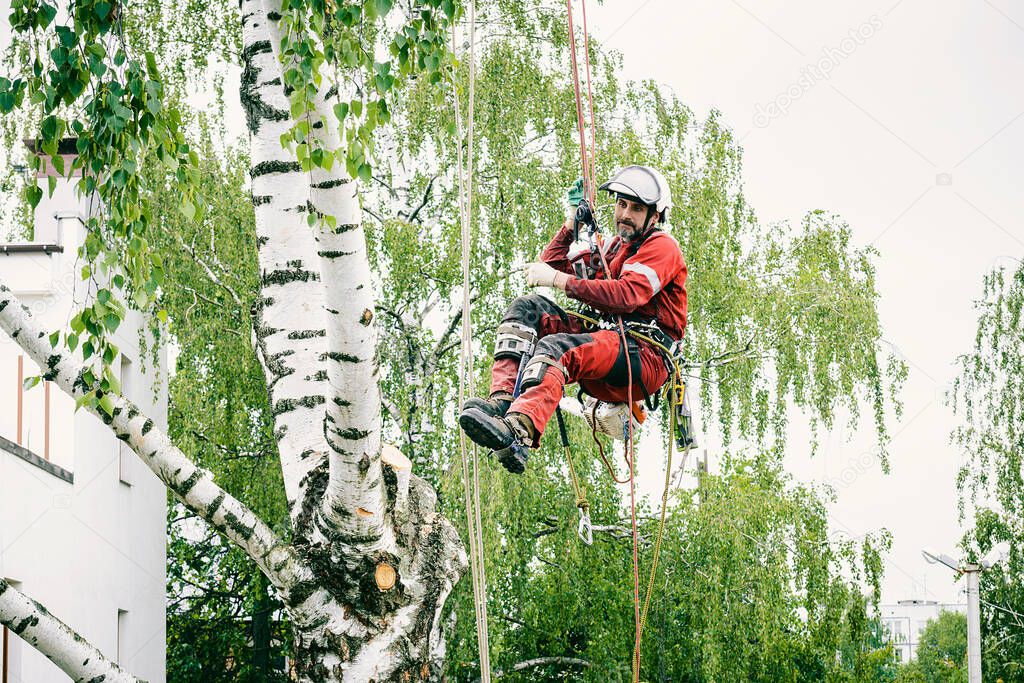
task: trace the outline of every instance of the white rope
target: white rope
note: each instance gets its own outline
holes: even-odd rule
[[[459,378],[459,405],[464,404],[468,387],[472,380],[472,340],[470,286],[470,262],[472,243],[471,223],[472,217],[473,146],[475,85],[475,2],[469,2],[469,68],[468,139],[464,135],[457,87],[453,79],[453,98],[458,138],[456,147],[460,190],[459,203],[461,221],[463,293],[462,310],[462,333]],[[460,431],[460,445],[468,532],[470,543],[470,561],[473,586],[477,636],[482,683],[490,683],[489,644],[485,568],[483,562],[483,551],[478,453],[475,444],[472,450],[472,473],[465,432]],[[467,158],[464,163],[462,149],[462,139],[467,139]],[[453,55],[456,44],[455,25],[452,31]]]

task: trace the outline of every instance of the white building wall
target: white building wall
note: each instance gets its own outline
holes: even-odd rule
[[[122,444],[100,420],[83,411],[75,412],[73,401],[54,386],[50,392],[49,461],[73,475],[73,484],[45,469],[46,463],[30,464],[0,440],[0,574],[46,607],[109,656],[117,658],[132,673],[152,683],[165,681],[165,564],[166,488],[137,457],[121,458]],[[0,280],[13,289],[48,330],[65,329],[83,289],[75,253],[85,234],[80,218],[89,208],[59,183],[54,198],[44,196],[37,211],[36,243],[63,244],[62,253],[0,253]],[[167,399],[165,380],[154,394],[154,372],[150,358],[142,362],[138,344],[139,316],[132,314],[118,329],[113,340],[129,360],[126,394],[161,427],[166,429]],[[8,680],[12,683],[48,683],[69,680],[55,666],[11,633],[8,637]],[[0,437],[16,442],[17,360],[21,349],[0,331]],[[22,443],[41,460],[45,453],[44,385],[38,385],[23,395]],[[38,375],[38,369],[25,358],[24,376]],[[158,362],[165,366],[165,355],[162,351]]]
[[[941,612],[948,611],[966,613],[966,604],[939,603],[931,600],[903,600],[893,604],[883,604],[879,606],[883,628],[889,640],[897,650],[899,661],[905,663],[915,659],[922,631],[930,620],[937,619]]]

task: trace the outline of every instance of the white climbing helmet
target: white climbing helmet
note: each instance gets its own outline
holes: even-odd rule
[[[664,176],[658,171],[652,167],[640,165],[630,165],[621,169],[609,180],[601,185],[599,189],[638,200],[642,203],[652,207],[660,213],[660,222],[665,222],[667,218],[667,210],[673,206],[670,189]]]

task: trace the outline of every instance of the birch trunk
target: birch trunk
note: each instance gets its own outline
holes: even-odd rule
[[[440,619],[447,596],[466,569],[466,556],[455,528],[436,512],[436,495],[429,485],[411,472],[409,459],[381,444],[380,396],[375,357],[374,296],[356,182],[344,175],[343,166],[305,173],[279,140],[291,125],[276,48],[279,43],[274,2],[242,1],[243,63],[241,97],[251,135],[251,175],[261,278],[259,297],[253,307],[255,345],[265,373],[293,530],[293,541],[287,544],[245,506],[216,485],[211,474],[197,467],[153,422],[122,396],[114,398],[112,415],[90,409],[124,440],[186,506],[251,556],[281,598],[292,624],[298,681],[309,682],[441,680],[445,648]],[[0,582],[0,621],[35,645],[75,680],[135,681],[30,598]],[[85,393],[86,368],[66,349],[52,349],[44,329],[0,282],[0,327],[44,369],[45,376],[74,398]],[[342,142],[327,97],[327,84],[316,98],[315,135],[323,146],[336,150]],[[335,217],[335,227],[308,227],[309,212]]]

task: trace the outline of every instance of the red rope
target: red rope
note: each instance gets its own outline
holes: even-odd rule
[[[587,74],[588,103],[590,111],[591,148],[588,160],[582,100],[576,51],[572,0],[567,0],[569,38],[581,157],[581,164],[584,181],[584,192],[593,209],[596,203],[596,195],[594,166],[596,162],[596,130],[591,83],[589,52],[589,42],[586,23],[586,0],[582,0],[585,59]],[[633,682],[639,683],[641,632],[639,582],[639,540],[636,507],[635,464],[635,450],[632,414],[627,419],[627,441],[629,473],[632,533],[633,541],[632,556],[633,562],[635,634],[633,660]],[[618,315],[618,324],[621,342],[625,351],[627,376],[627,400],[631,411],[633,404],[633,376],[627,338],[622,318]],[[610,270],[598,235],[598,251],[606,279],[610,277]]]
[[[569,38],[576,108],[582,171],[584,182],[584,195],[592,204],[594,194],[592,184],[592,176],[588,162],[587,147],[585,137],[585,126],[579,80],[579,74],[576,53],[576,47],[573,17],[572,0],[567,0]]]
[[[584,46],[587,85],[588,105],[590,116],[590,139],[591,143],[590,154],[590,182],[593,194],[589,199],[593,209],[596,205],[596,122],[591,83],[591,73],[589,55],[589,33],[587,28],[586,7],[586,0],[581,0],[583,24]]]

